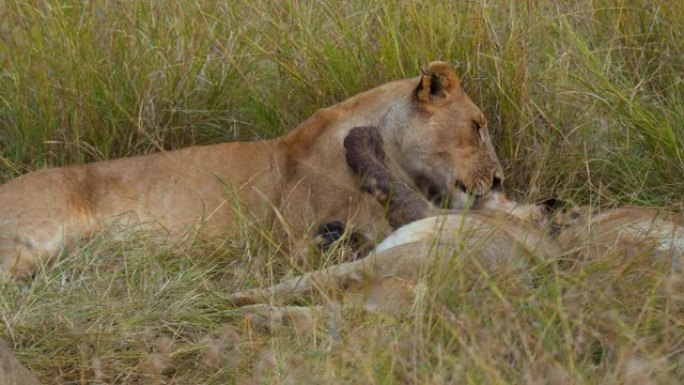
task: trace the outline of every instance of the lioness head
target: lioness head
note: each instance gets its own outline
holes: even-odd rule
[[[492,145],[488,131],[486,118],[461,87],[458,77],[450,65],[444,62],[433,62],[421,71],[422,75],[416,79],[408,111],[390,111],[384,123],[390,123],[381,128],[392,157],[427,197],[438,203],[447,203],[454,208],[462,208],[469,193],[475,197],[483,196],[500,185],[503,178],[503,173]]]

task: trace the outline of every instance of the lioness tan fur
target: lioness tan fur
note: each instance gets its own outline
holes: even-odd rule
[[[388,163],[393,172],[431,196],[447,197],[457,206],[464,201],[464,190],[483,195],[503,177],[488,134],[485,117],[460,86],[459,78],[448,63],[433,62],[417,77],[388,83],[316,112],[288,135],[270,140],[226,143],[81,165],[40,170],[17,178],[0,187],[0,270],[19,276],[33,270],[37,263],[49,260],[64,245],[104,229],[135,226],[147,229],[159,229],[176,238],[199,226],[206,237],[229,236],[237,219],[271,223],[277,218],[281,231],[294,239],[307,237],[310,226],[333,220],[340,220],[377,240],[389,231],[381,206],[371,198],[362,194],[344,160],[343,138],[353,126],[377,125],[385,141]]]

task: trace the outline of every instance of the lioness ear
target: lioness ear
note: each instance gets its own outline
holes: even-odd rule
[[[416,90],[416,95],[421,102],[435,101],[447,97],[449,92],[457,88],[459,84],[459,79],[452,67],[446,62],[437,61],[431,63],[425,68],[420,69],[422,74],[419,85]]]

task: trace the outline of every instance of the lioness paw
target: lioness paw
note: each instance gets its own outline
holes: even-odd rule
[[[319,226],[314,236],[314,242],[320,249],[325,250],[330,249],[335,242],[341,239],[344,233],[345,227],[343,223],[339,221],[334,221],[326,223]]]
[[[332,221],[320,225],[314,236],[314,244],[320,249],[324,251],[332,250],[334,245],[339,245],[348,249],[348,254],[344,259],[347,261],[359,259],[364,257],[374,248],[375,244],[369,240],[366,236],[358,232],[351,231],[345,234],[346,227],[341,221]]]

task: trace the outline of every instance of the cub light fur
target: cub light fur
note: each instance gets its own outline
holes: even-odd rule
[[[564,253],[564,257],[570,259],[589,259],[593,260],[610,257],[629,258],[652,258],[665,262],[671,263],[674,270],[681,272],[681,266],[684,261],[684,216],[662,208],[633,206],[627,206],[602,210],[585,206],[572,209],[556,214],[551,223],[555,234],[555,238]]]
[[[287,135],[275,139],[201,146],[149,155],[36,171],[10,181],[0,187],[0,270],[18,277],[34,270],[36,264],[50,260],[61,247],[103,230],[134,227],[159,231],[166,237],[182,237],[198,226],[206,237],[230,236],[237,220],[272,225],[287,243],[296,248],[312,226],[336,220],[361,229],[372,239],[380,239],[391,230],[383,217],[383,207],[359,190],[354,175],[344,164],[343,139],[354,126],[376,125],[384,139],[388,168],[431,198],[463,204],[467,192],[482,195],[503,178],[487,129],[486,118],[461,87],[458,77],[450,65],[443,62],[432,62],[417,77],[391,82],[362,93],[331,107],[319,110]]]
[[[524,283],[530,280],[529,268],[532,264],[555,258],[560,252],[542,231],[520,219],[500,213],[470,212],[425,218],[400,228],[378,245],[368,257],[355,261],[332,266],[321,270],[307,273],[270,287],[249,290],[231,295],[229,301],[238,305],[290,300],[313,294],[318,290],[330,292],[343,291],[347,293],[376,293],[367,301],[382,302],[387,299],[376,298],[377,293],[389,293],[393,290],[384,290],[386,286],[402,282],[403,287],[412,288],[424,278],[432,275],[447,274],[453,268],[455,259],[473,269],[493,275],[506,274],[517,274]]]

